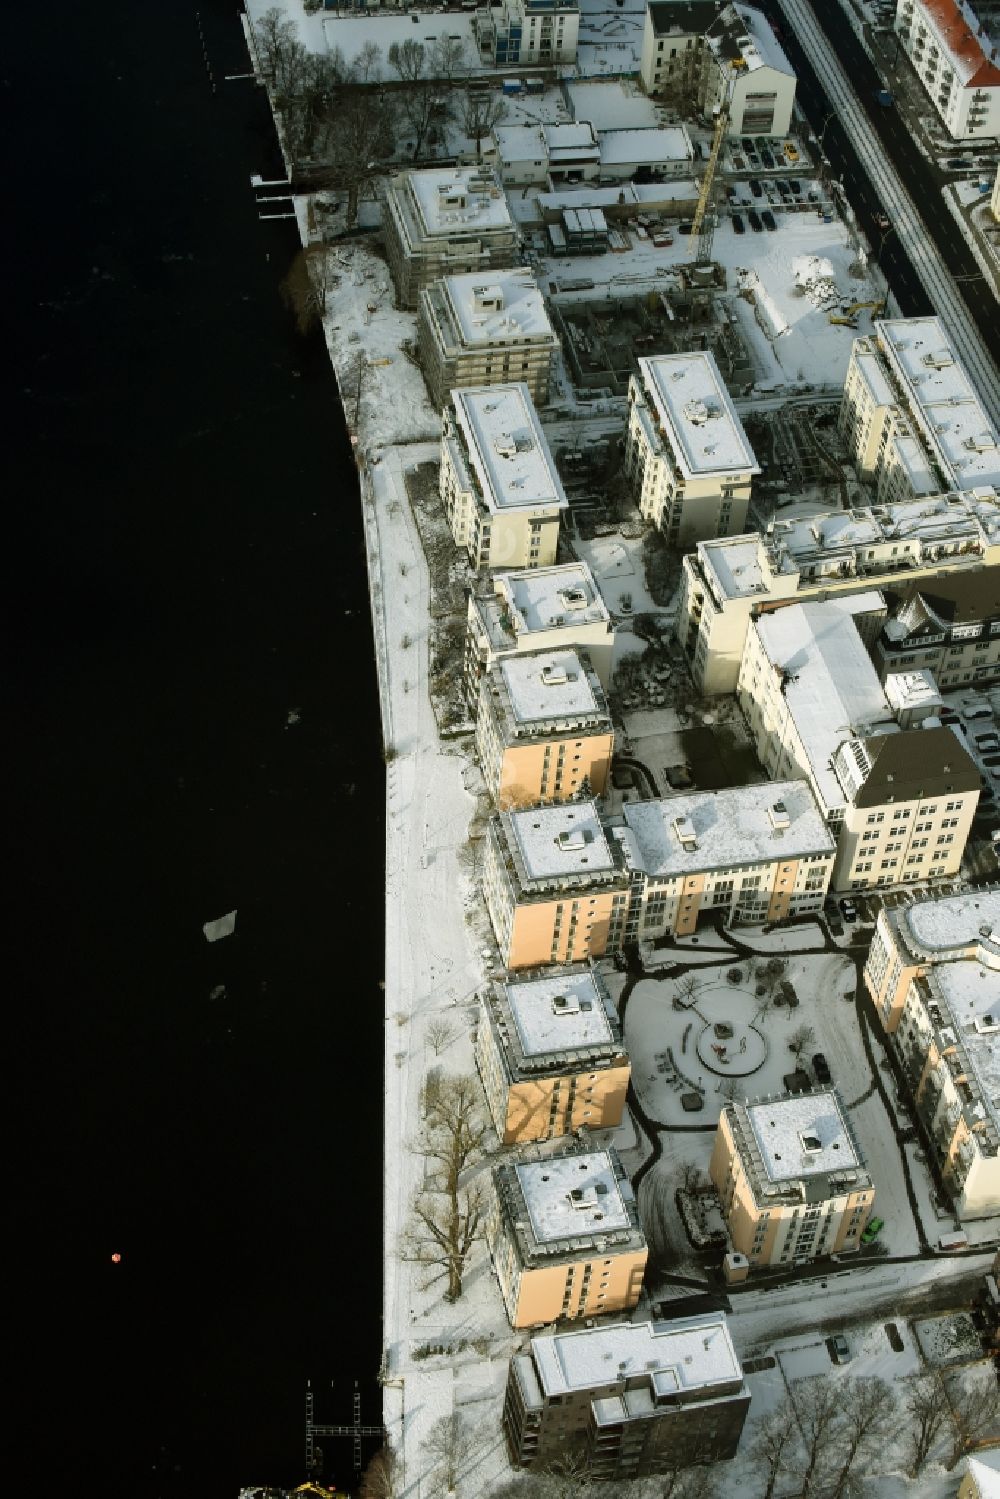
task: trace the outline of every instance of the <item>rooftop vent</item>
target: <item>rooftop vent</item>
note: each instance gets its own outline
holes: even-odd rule
[[[562,851],[581,851],[591,840],[592,836],[588,829],[581,828],[561,830],[556,839],[556,843]]]
[[[578,1013],[580,1007],[576,998],[572,996],[562,995],[555,995],[552,1000],[552,1009],[555,1014],[565,1015]]]
[[[551,663],[545,665],[541,668],[540,677],[542,683],[547,686],[554,686],[567,684],[569,677],[564,667]]]
[[[504,306],[504,298],[502,288],[497,285],[491,286],[478,286],[473,288],[472,297],[474,310],[486,312],[500,312]]]
[[[800,1135],[800,1141],[803,1151],[807,1153],[814,1153],[822,1150],[822,1140],[816,1135],[802,1132]]]
[[[685,403],[683,413],[686,419],[696,426],[704,425],[710,418],[718,414],[717,410],[702,398],[694,398]]]
[[[570,610],[576,610],[586,608],[589,603],[588,591],[581,585],[576,585],[559,590],[559,597],[565,609]]]
[[[790,827],[791,819],[785,803],[777,800],[769,809],[769,815],[773,827],[777,829],[786,829]]]
[[[950,367],[954,362],[951,352],[945,348],[939,351],[923,354],[921,362],[930,369],[944,369]]]
[[[510,433],[500,433],[494,439],[494,449],[499,457],[509,459],[515,457],[518,451],[518,440]]]
[[[695,828],[690,818],[681,816],[674,818],[673,823],[674,833],[685,850],[690,850],[697,847],[697,840]]]

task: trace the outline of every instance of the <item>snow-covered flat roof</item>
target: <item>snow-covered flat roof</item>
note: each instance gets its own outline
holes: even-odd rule
[[[504,988],[524,1056],[530,1058],[564,1051],[587,1050],[610,1045],[613,1039],[612,1028],[592,970],[562,971],[549,976],[520,981],[507,979]]]
[[[959,1032],[965,1052],[979,1087],[979,1099],[966,1103],[972,1115],[992,1125],[995,1132],[1000,1126],[1000,974],[976,960],[960,960],[936,966],[933,972],[933,982],[950,1015],[954,1029]]]
[[[726,869],[813,854],[833,855],[834,844],[806,780],[789,780],[700,792],[684,793],[649,801],[626,803],[621,813],[632,838],[639,864],[648,876],[668,877],[705,869]],[[679,823],[687,841],[681,842]],[[775,811],[780,803],[784,812]]]
[[[510,164],[528,161],[544,165],[547,155],[547,146],[542,127],[534,125],[495,126],[493,133],[499,158],[502,163]]]
[[[640,379],[659,416],[660,423],[670,437],[681,464],[689,476],[698,477],[723,473],[753,474],[761,472],[711,352],[698,352],[639,359]]]
[[[884,688],[886,699],[894,712],[910,710],[918,706],[937,710],[941,705],[941,696],[931,671],[921,670],[891,672],[887,675]]]
[[[663,182],[642,184],[624,182],[611,186],[601,186],[596,183],[539,194],[537,200],[542,211],[560,212],[570,209],[606,209],[624,206],[654,211],[658,208],[667,209],[676,202],[696,202],[698,195],[698,184],[691,178],[668,177]]]
[[[854,362],[856,370],[865,385],[874,404],[881,407],[888,407],[896,404],[895,393],[885,373],[882,362],[874,351],[863,348],[855,351]]]
[[[574,562],[543,569],[513,572],[494,576],[495,593],[504,599],[514,618],[513,622],[517,635],[537,632],[581,622],[610,622],[610,616],[588,565],[582,562]]]
[[[576,650],[561,650],[509,656],[500,661],[498,669],[506,687],[514,719],[522,725],[561,719],[606,718],[606,709],[596,698],[591,681]]]
[[[760,616],[754,624],[769,662],[783,673],[783,696],[809,762],[812,777],[827,808],[844,804],[844,795],[839,778],[829,763],[843,741],[859,738],[877,726],[883,731],[896,725],[877,674],[851,616],[818,602],[791,605]]]
[[[599,131],[617,128],[638,128],[657,125],[657,110],[654,102],[636,89],[632,80],[607,79],[602,81],[574,79],[564,85],[576,121],[589,121]]]
[[[939,487],[938,481],[921,445],[913,435],[898,435],[890,439],[897,465],[905,471],[909,485],[915,495],[927,495],[935,493]]]
[[[527,877],[533,881],[613,871],[616,866],[594,801],[584,801],[570,804],[531,808],[506,814],[507,824],[516,843]]]
[[[967,489],[982,484],[1000,484],[1000,440],[967,374],[957,358],[939,318],[933,317],[876,321],[875,328],[880,343],[899,382],[906,392],[909,406],[952,483]]]
[[[445,293],[463,344],[470,348],[484,347],[516,339],[523,340],[554,339],[553,329],[545,308],[544,300],[532,273],[523,267],[509,270],[492,270],[486,274],[480,272],[444,278]]]
[[[415,41],[424,46],[425,78],[437,77],[435,44],[445,37],[464,44],[463,70],[474,74],[491,70],[493,65],[481,63],[478,45],[473,30],[473,15],[452,11],[443,15],[434,11],[365,11],[362,16],[325,14],[322,23],[328,51],[339,49],[348,65],[355,62],[367,44],[374,42],[382,49],[382,76],[391,80],[396,76],[385,62],[389,49],[393,44]]]
[[[506,199],[498,180],[490,168],[479,166],[464,168],[434,168],[410,172],[408,177],[427,236],[466,234],[511,229],[513,225]]]
[[[463,436],[470,463],[478,479],[484,501],[490,510],[565,508],[567,501],[527,386],[521,383],[451,391],[456,419]]]
[[[907,908],[894,914],[904,940],[908,935],[917,949],[943,959],[950,952],[965,949],[984,940],[984,928],[994,944],[1000,942],[1000,889],[990,889],[935,899],[917,901]]]
[[[668,1322],[643,1322],[532,1337],[531,1352],[542,1391],[548,1398],[576,1391],[601,1388],[620,1380],[623,1385],[629,1378],[667,1376],[664,1388],[691,1391],[742,1380],[742,1368],[736,1354],[723,1313]]]
[[[828,1090],[823,1092],[789,1097],[747,1106],[746,1113],[770,1180],[776,1183],[857,1168],[861,1163],[835,1091]]]
[[[576,1238],[588,1238],[632,1227],[622,1190],[632,1191],[619,1180],[607,1150],[584,1154],[573,1154],[517,1164],[515,1168],[536,1242],[540,1244]]]
[[[693,156],[692,143],[686,127],[682,126],[608,130],[601,133],[599,139],[601,164],[605,166],[629,164],[647,164],[668,161],[691,161]]]

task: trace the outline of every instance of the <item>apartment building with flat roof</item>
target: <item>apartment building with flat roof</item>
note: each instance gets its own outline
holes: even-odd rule
[[[502,962],[508,970],[584,960],[617,951],[621,943],[629,899],[630,877],[617,841],[609,837],[593,800],[500,812],[491,817],[484,845],[482,887]]]
[[[472,272],[480,275],[513,265],[519,240],[500,182],[491,168],[476,166],[426,169],[399,174],[386,184],[383,203],[383,232],[388,261],[401,307],[416,309],[421,289],[445,276]]]
[[[492,1172],[493,1197],[485,1231],[500,1289],[511,1325],[518,1329],[630,1310],[638,1303],[648,1254],[631,1185],[615,1150],[576,1149],[529,1159],[505,1159]]]
[[[893,29],[952,140],[975,139],[986,142],[1000,133],[1000,57],[994,41],[981,23],[974,8],[957,0],[897,0]]]
[[[838,602],[790,605],[751,621],[738,683],[738,699],[763,766],[772,776],[798,774],[809,782],[826,825],[838,840],[831,879],[833,888],[854,890],[952,875],[959,869],[980,792],[979,770],[953,730],[931,717],[925,726],[900,727],[850,614]]]
[[[545,649],[570,649],[585,650],[605,692],[610,686],[615,634],[613,622],[589,567],[581,561],[542,568],[494,573],[482,580],[470,593],[463,672],[466,700],[472,712],[477,708],[481,678],[501,660]]]
[[[476,1037],[476,1064],[498,1136],[505,1145],[556,1138],[581,1129],[600,1130],[621,1125],[631,1070],[615,1006],[599,973],[591,964],[578,964],[555,969],[548,968],[495,981],[484,993]]]
[[[955,574],[964,579],[982,567],[1000,564],[1000,501],[992,487],[968,492],[943,494],[890,506],[861,507],[803,518],[770,521],[764,532],[702,542],[683,558],[678,634],[699,691],[710,694],[735,692],[751,618],[793,604],[860,593],[899,583]]]
[[[497,2],[477,5],[473,23],[482,60],[500,67],[539,68],[573,63],[576,59],[580,19],[578,0],[495,0]]]
[[[447,276],[421,289],[418,308],[418,349],[433,403],[442,410],[452,389],[523,383],[536,405],[548,402],[552,361],[560,346],[532,272],[519,268],[482,275]]]
[[[599,956],[617,951],[623,941],[693,933],[701,915],[717,911],[730,924],[752,924],[783,919],[821,908],[830,880],[836,846],[805,780],[787,780],[627,803],[617,817],[603,818],[592,801],[495,814],[487,834],[483,879],[484,895],[503,960],[508,969]]]
[[[884,685],[893,674],[929,672],[940,690],[992,681],[1000,675],[1000,567],[985,567],[970,575],[954,574],[923,581],[906,581],[883,590],[888,612],[879,634],[870,648],[876,670]]]
[[[547,1469],[563,1458],[582,1462],[589,1475],[598,1480],[618,1481],[658,1474],[675,1474],[679,1468],[727,1460],[736,1454],[751,1399],[723,1312],[713,1312],[699,1316],[543,1334],[531,1338],[528,1348],[511,1358],[502,1422],[511,1463],[516,1467]]]
[[[822,908],[833,868],[835,845],[808,785],[802,780],[788,780],[683,794],[624,805],[618,836],[632,875],[631,898],[625,928],[626,940],[654,940],[664,935],[685,936],[695,931],[700,916],[720,914],[727,925],[772,923]]]
[[[503,810],[548,801],[568,801],[587,791],[596,796],[604,795],[614,746],[614,730],[603,690],[585,655],[574,650],[548,651],[502,658],[481,680],[476,727],[476,751],[487,788],[496,806]]]
[[[717,1190],[733,1248],[747,1258],[750,1268],[786,1265],[831,1254],[857,1250],[874,1205],[875,1191],[843,1105],[835,1089],[824,1089],[745,1104],[731,1102],[722,1109],[708,1174]]]
[[[995,887],[946,898],[916,900],[911,906],[880,910],[863,977],[913,1099],[914,1107],[944,1185],[959,1218],[987,1217],[1000,1211],[1000,963],[1000,891]]]
[[[527,386],[518,383],[452,391],[443,415],[440,468],[440,491],[456,544],[466,550],[474,569],[547,567],[555,564],[561,514],[568,503]]]
[[[839,428],[853,455],[860,475],[877,483],[879,503],[894,502],[949,489],[966,491],[1000,486],[1000,439],[969,378],[953,350],[939,317],[875,320],[872,335],[855,340],[846,379]]]
[[[745,522],[753,476],[761,471],[711,352],[697,352],[638,359],[639,373],[630,378],[624,468],[638,496],[639,512],[658,527],[672,546],[685,547],[709,537],[738,533]]]

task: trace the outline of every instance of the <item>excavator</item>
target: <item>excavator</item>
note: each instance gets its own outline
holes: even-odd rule
[[[857,327],[857,313],[864,309],[872,309],[873,315],[877,316],[884,312],[886,304],[884,300],[855,302],[838,314],[830,313],[828,319],[831,324]]]

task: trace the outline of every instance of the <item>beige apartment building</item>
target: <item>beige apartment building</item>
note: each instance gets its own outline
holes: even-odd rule
[[[833,1088],[745,1104],[729,1103],[720,1116],[709,1172],[719,1196],[732,1247],[748,1259],[750,1268],[782,1266],[827,1255],[857,1250],[874,1205],[875,1192],[840,1098]]]
[[[1000,70],[995,40],[986,27],[986,15],[978,16],[959,0],[898,0],[893,30],[953,141],[974,139],[986,146],[1000,133]]]
[[[1000,439],[937,317],[874,321],[872,335],[854,340],[840,417],[840,430],[854,458],[859,474],[876,483],[879,504],[891,504],[949,489],[965,491],[1000,486]]]
[[[506,1159],[492,1169],[493,1197],[485,1233],[511,1327],[521,1328],[632,1310],[639,1300],[648,1254],[632,1188],[615,1150],[576,1150],[525,1160]]]
[[[498,980],[484,993],[476,1040],[476,1062],[497,1134],[504,1145],[551,1139],[581,1130],[615,1128],[621,1124],[631,1070],[615,1006],[598,972],[590,965],[582,964]]]
[[[745,523],[753,476],[761,472],[711,351],[639,359],[639,374],[630,378],[624,468],[638,496],[639,512],[661,530],[669,544],[683,549],[709,537],[738,533]]]
[[[840,601],[792,605],[751,620],[738,685],[738,700],[764,768],[773,776],[797,774],[809,781],[823,819],[838,841],[831,881],[833,888],[855,890],[952,875],[959,869],[980,793],[979,770],[953,730],[932,717],[936,703],[932,695],[923,705],[930,724],[923,723],[916,702],[904,708],[913,727],[900,727],[858,632],[850,607],[866,603],[864,594]]]
[[[616,830],[633,880],[625,931],[626,940],[654,940],[664,935],[685,936],[695,931],[700,917],[720,915],[727,926],[779,921],[822,908],[831,877],[835,847],[807,783],[798,779],[683,794],[625,805],[622,810],[623,829]]]
[[[615,634],[612,619],[588,566],[580,561],[543,568],[490,574],[470,593],[463,673],[467,704],[474,713],[478,704],[481,678],[501,661],[523,653],[549,649],[575,649],[585,651],[605,692],[610,686]]]
[[[451,389],[518,383],[526,385],[536,406],[548,402],[552,360],[560,348],[534,277],[526,268],[492,272],[486,280],[479,274],[445,277],[420,291],[418,314],[418,349],[432,400],[439,410],[445,406]]]
[[[439,488],[455,542],[466,551],[474,569],[547,567],[555,564],[561,514],[568,503],[527,387],[520,383],[453,391],[443,416]]]
[[[920,580],[954,576],[963,581],[982,567],[1000,564],[1000,500],[989,488],[965,493],[942,494],[890,507],[862,507],[791,520],[771,520],[764,532],[699,543],[683,560],[678,635],[699,691],[709,694],[735,692],[751,619],[796,603],[833,598]]]
[[[863,977],[912,1095],[916,1112],[957,1215],[962,1219],[989,1216],[1000,1211],[1000,1070],[997,1040],[1000,1035],[1000,892],[995,887],[952,897],[920,900],[908,906],[880,912]]]
[[[614,746],[614,731],[604,692],[584,653],[565,649],[504,658],[481,679],[476,729],[476,750],[488,792],[500,810],[530,806],[543,801],[565,802],[587,791],[598,797],[604,795]]]
[[[929,672],[938,688],[944,689],[995,680],[1000,674],[1000,567],[985,567],[971,575],[953,574],[922,582],[905,582],[883,590],[888,612],[878,637],[871,647],[872,660],[883,685],[895,674]]]
[[[629,901],[630,877],[617,841],[609,838],[594,801],[577,802],[496,813],[490,821],[483,856],[482,890],[503,964],[510,970],[586,960],[619,950]]]
[[[726,98],[729,104],[728,135],[785,136],[790,129],[797,79],[764,14],[754,7],[708,3],[702,0],[653,0],[646,7],[640,62],[640,78],[647,93],[671,97],[680,107],[696,108],[704,119],[709,119]]]
[[[693,1317],[631,1323],[533,1336],[527,1349],[511,1357],[502,1423],[512,1465],[521,1468],[555,1469],[562,1459],[582,1463],[589,1476],[612,1483],[658,1474],[673,1475],[681,1468],[731,1459],[737,1452],[751,1397],[722,1312]]]
[[[383,233],[389,265],[401,307],[416,309],[421,289],[445,276],[469,273],[480,275],[513,265],[520,240],[499,181],[492,169],[478,166],[462,168],[435,168],[404,173],[391,179],[385,189],[383,208]]]

